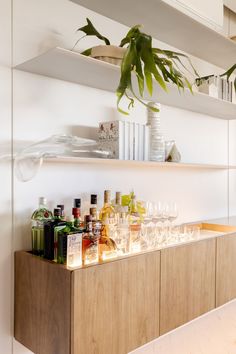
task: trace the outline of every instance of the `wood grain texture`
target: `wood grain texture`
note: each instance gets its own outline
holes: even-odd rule
[[[163,334],[197,317],[215,307],[215,257],[216,239],[209,239],[185,245],[162,250],[161,253],[161,282],[160,315],[160,334]]]
[[[26,252],[15,252],[15,259],[15,338],[25,346],[36,354],[70,354],[70,341],[71,337],[70,332],[70,317],[71,303],[70,299],[71,285],[71,272],[55,264],[40,259]]]
[[[156,251],[148,254],[141,255],[73,272],[73,291],[74,295],[72,309],[73,318],[72,319],[72,354],[126,354],[130,351],[159,336],[159,286],[160,264],[160,252]]]
[[[236,298],[236,234],[231,234],[233,235],[228,235],[217,238],[217,258],[216,267],[217,271],[216,282],[216,305],[219,306],[235,298]]]

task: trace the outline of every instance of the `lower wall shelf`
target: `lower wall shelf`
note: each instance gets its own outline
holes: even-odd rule
[[[94,164],[114,166],[134,167],[141,167],[148,168],[146,167],[155,168],[188,168],[193,169],[191,168],[202,169],[236,169],[236,166],[229,166],[225,164],[213,164],[191,163],[186,163],[182,162],[178,163],[172,162],[166,162],[144,161],[122,160],[113,159],[93,158],[71,157],[63,156],[52,158],[46,158],[43,162],[50,163],[60,163],[83,164]]]

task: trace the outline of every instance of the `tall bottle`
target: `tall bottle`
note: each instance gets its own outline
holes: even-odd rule
[[[90,208],[97,208],[97,195],[95,194],[91,194],[90,201]]]
[[[74,218],[74,226],[77,228],[82,228],[82,223],[80,211],[80,208],[76,207],[73,207],[72,210],[72,214]]]
[[[86,215],[86,229],[83,235],[82,248],[82,252],[83,264],[85,265],[98,262],[99,258],[99,240],[98,235],[93,234],[93,228],[92,215]]]
[[[61,213],[61,208],[55,208],[54,211],[54,215],[53,219],[49,221],[44,224],[44,258],[51,260],[56,260],[57,256],[58,240],[58,232],[61,228],[65,227],[66,223],[62,218]]]
[[[58,208],[62,209],[61,210],[61,219],[64,220],[66,219],[65,214],[65,208],[63,204],[58,204],[57,207]]]
[[[114,204],[115,215],[116,223],[119,223],[119,219],[121,215],[122,211],[123,213],[123,208],[121,204],[121,192],[116,192],[115,205]]]
[[[40,196],[39,201],[39,208],[34,211],[31,218],[31,222],[32,226],[31,230],[32,242],[32,253],[36,255],[42,256],[43,255],[44,245],[44,223],[52,219],[53,217],[52,213],[47,207],[47,202],[46,198]]]
[[[76,267],[82,265],[82,236],[83,230],[74,226],[74,218],[69,218],[71,219],[67,219],[66,226],[58,231],[58,243],[57,262],[61,264],[66,264],[70,267]]]
[[[75,226],[82,227],[80,228],[84,227],[84,223],[81,216],[81,200],[80,198],[76,198],[75,200],[74,198],[74,208],[72,210],[72,215],[73,215],[75,219]],[[77,214],[75,215],[74,215],[74,211]]]
[[[117,249],[115,241],[112,238],[113,235],[111,233],[112,227],[115,222],[115,212],[113,207],[111,204],[111,194],[109,190],[105,190],[104,193],[104,205],[100,212],[100,219],[102,224],[100,242],[99,240],[100,246],[99,245],[100,251],[100,255],[101,259],[106,259],[112,257],[116,255],[116,251]]]

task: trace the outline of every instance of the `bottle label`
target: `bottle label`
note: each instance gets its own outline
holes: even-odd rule
[[[71,268],[78,267],[82,266],[82,233],[79,233],[75,234],[69,234],[67,237],[67,266]]]

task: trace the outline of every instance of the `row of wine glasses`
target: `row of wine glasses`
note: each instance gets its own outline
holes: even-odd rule
[[[152,202],[149,201],[145,202],[145,206],[144,221],[142,221],[146,224],[153,222],[154,224],[161,223],[169,222],[170,226],[172,225],[173,221],[175,221],[178,216],[178,210],[176,202]]]

